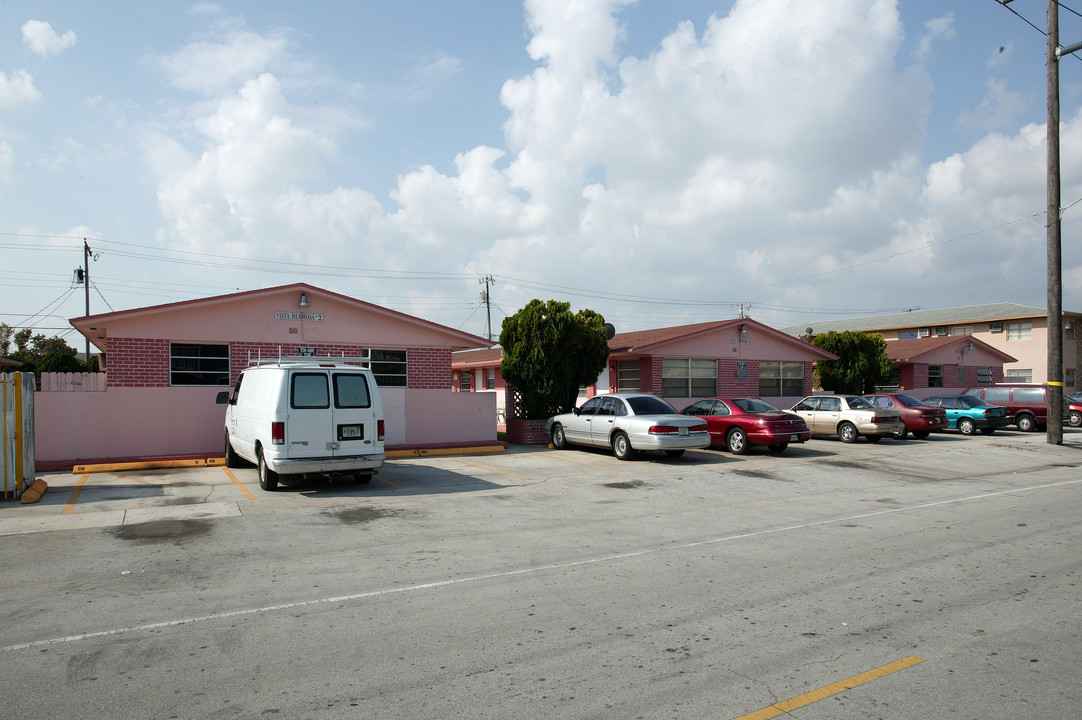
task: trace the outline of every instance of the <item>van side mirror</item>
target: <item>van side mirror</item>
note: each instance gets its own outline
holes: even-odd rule
[[[229,391],[220,391],[216,396],[216,404],[220,405],[229,403]]]

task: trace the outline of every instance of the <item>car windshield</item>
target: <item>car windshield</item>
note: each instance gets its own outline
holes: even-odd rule
[[[635,415],[666,414],[675,414],[676,412],[674,408],[666,402],[658,398],[650,396],[634,396],[626,399]]]
[[[960,396],[960,402],[961,406],[968,408],[991,407],[988,403],[981,399],[971,396]]]
[[[906,394],[898,394],[893,397],[907,407],[920,407],[925,406],[925,403],[913,396]]]
[[[757,413],[774,412],[779,409],[762,400],[754,398],[744,398],[742,399],[734,399],[732,402],[745,412],[750,413]]]
[[[865,398],[858,396],[850,396],[845,398],[851,409],[873,409],[873,404]]]

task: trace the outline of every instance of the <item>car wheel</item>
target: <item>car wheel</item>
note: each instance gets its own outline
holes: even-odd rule
[[[732,454],[739,455],[745,454],[748,449],[748,442],[746,433],[739,428],[733,428],[726,434],[726,447]]]
[[[995,433],[996,428],[992,427],[993,428],[983,428],[979,431],[985,435],[991,435]]]
[[[1036,430],[1036,424],[1035,419],[1033,416],[1026,414],[1021,414],[1016,417],[1016,424],[1019,430],[1026,432],[1030,432]]]
[[[976,429],[974,422],[969,418],[960,418],[958,422],[958,428],[961,433],[965,435],[973,435]]]
[[[622,432],[617,432],[612,438],[612,447],[615,457],[620,460],[631,460],[635,452],[631,445],[629,440],[626,434]]]
[[[264,490],[269,491],[275,491],[278,485],[278,473],[268,468],[261,447],[257,452],[257,462],[260,487]]]
[[[779,443],[775,444],[772,444],[768,446],[769,451],[776,454],[784,452],[788,448],[788,443]]]
[[[684,454],[685,450],[683,449],[677,449],[673,450],[665,450],[666,455],[670,458],[679,458]]]
[[[908,428],[903,426],[901,430],[892,431],[891,435],[893,439],[905,441],[910,433],[909,432]]]
[[[225,467],[230,468],[236,468],[240,467],[241,463],[240,457],[236,453],[232,447],[228,432],[225,435],[224,452],[224,456]]]
[[[877,443],[882,440],[883,436],[881,435],[867,435],[866,438],[868,442],[873,444]]]
[[[913,436],[917,439],[924,439],[928,437],[931,431],[921,430],[923,431],[913,431]]]
[[[1072,427],[1078,427],[1082,426],[1082,412],[1078,411],[1071,411],[1068,417],[1068,425]]]
[[[568,444],[566,438],[562,425],[557,424],[553,427],[552,434],[552,443],[555,449],[561,450],[566,449]]]
[[[854,425],[848,422],[842,422],[837,429],[837,433],[842,442],[847,443],[854,443],[859,436],[859,433]]]

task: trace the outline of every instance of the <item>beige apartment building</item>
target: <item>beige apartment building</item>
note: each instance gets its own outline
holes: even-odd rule
[[[784,328],[784,332],[797,336],[815,335],[831,331],[855,331],[880,333],[888,343],[888,354],[891,342],[940,338],[954,336],[971,336],[1017,359],[1004,364],[1004,381],[1042,383],[1048,381],[1047,366],[1048,325],[1046,309],[1013,303],[993,303],[937,310],[918,310],[902,313],[849,319],[816,321]],[[1077,331],[1082,313],[1064,311],[1063,316],[1064,391],[1069,394],[1078,390],[1078,359],[1082,353],[1082,338]]]

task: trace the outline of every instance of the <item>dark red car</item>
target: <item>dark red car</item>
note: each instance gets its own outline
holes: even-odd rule
[[[917,398],[909,394],[893,393],[884,393],[864,396],[876,407],[893,409],[899,411],[906,428],[899,433],[892,434],[895,439],[904,440],[910,432],[918,439],[926,438],[931,431],[947,429],[949,423],[945,410],[927,405]]]
[[[766,445],[771,452],[778,453],[784,451],[790,443],[803,443],[810,439],[811,433],[804,419],[792,413],[779,410],[765,401],[755,398],[708,398],[696,402],[683,410],[683,414],[705,418],[712,445],[723,445],[734,454],[744,454],[751,445]]]

